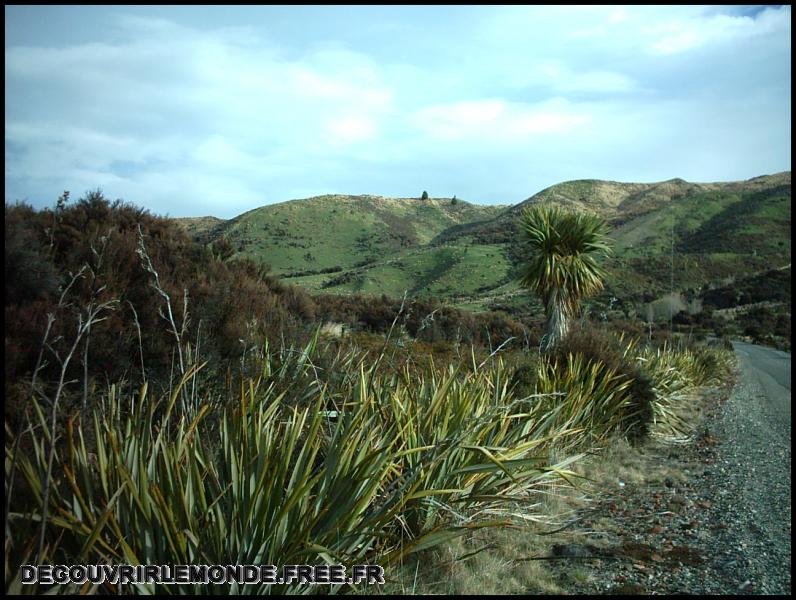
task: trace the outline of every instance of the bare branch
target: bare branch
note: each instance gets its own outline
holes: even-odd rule
[[[48,345],[47,339],[48,339],[51,327],[55,320],[55,316],[52,312],[47,315],[47,323],[42,344],[32,378],[31,383],[31,388],[35,391],[36,381],[39,370],[45,366],[46,362],[42,362],[45,347]]]
[[[84,264],[77,273],[73,275],[70,271],[69,275],[71,276],[71,280],[67,286],[63,289],[60,297],[59,298],[58,307],[61,307],[65,305],[64,302],[66,295],[78,278],[82,277],[87,267]]]
[[[186,333],[189,322],[188,303],[188,293],[187,288],[184,288],[183,293],[183,315],[182,326],[180,332],[180,339],[182,339]]]
[[[202,321],[200,318],[198,325],[197,330],[196,346],[194,360],[195,364],[199,362],[200,336],[200,333]],[[191,400],[195,405],[196,401],[196,374],[194,374],[192,378],[192,383]]]
[[[84,322],[82,313],[78,314],[78,318],[75,338],[66,356],[62,360],[58,353],[47,340],[50,328],[55,318],[52,314],[48,315],[48,325],[43,345],[52,351],[61,365],[61,370],[58,385],[55,391],[55,395],[51,402],[50,437],[50,446],[47,467],[43,484],[42,519],[38,550],[38,560],[43,561],[44,541],[48,517],[49,501],[53,468],[57,439],[57,422],[59,401],[65,386],[74,381],[65,381],[67,370],[72,358],[82,339],[90,329],[91,325],[105,319],[97,317],[101,312],[111,309],[117,301],[113,300],[94,306],[93,299],[86,311],[86,318]],[[72,278],[70,282],[62,292],[58,304],[59,308],[64,306],[67,292],[77,280],[85,271],[88,265],[84,265]],[[59,341],[60,336],[53,341]]]
[[[143,233],[140,224],[138,226],[139,240],[138,247],[136,251],[142,261],[143,267],[154,276],[154,282],[150,285],[164,298],[169,317],[165,317],[159,308],[159,315],[163,318],[168,321],[175,339],[179,361],[180,374],[185,375],[185,368],[181,345],[182,334],[185,330],[185,317],[183,322],[183,328],[178,330],[173,314],[169,295],[164,290],[160,282],[159,275],[153,266],[150,258],[145,246]],[[184,297],[185,308],[186,312],[184,316],[187,317],[187,290],[185,290]],[[185,390],[183,390],[183,400],[185,400]]]
[[[494,357],[498,352],[500,352],[503,347],[511,341],[515,339],[515,337],[511,336],[502,343],[478,366],[478,369],[482,368],[486,363],[490,359]]]

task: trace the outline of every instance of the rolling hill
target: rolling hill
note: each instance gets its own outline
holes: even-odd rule
[[[523,209],[542,202],[598,214],[610,222],[615,254],[605,263],[610,273],[606,291],[597,303],[616,298],[620,307],[646,302],[670,292],[673,278],[675,290],[702,289],[790,262],[790,171],[736,182],[692,183],[679,179],[647,184],[591,180],[570,181],[554,185],[513,206],[485,206],[447,199],[386,198],[375,196],[324,196],[260,207],[225,222],[211,218],[180,220],[196,238],[208,243],[223,238],[231,244],[234,254],[270,264],[274,273],[315,292],[434,296],[471,309],[528,307],[533,301],[516,282],[528,252],[516,224]]]
[[[406,250],[424,247],[439,234],[452,226],[486,221],[498,215],[505,207],[476,205],[459,200],[443,199],[386,198],[378,196],[327,195],[301,200],[295,200],[258,208],[227,221],[209,219],[178,219],[197,239],[208,242],[223,238],[231,243],[236,255],[268,263],[276,275],[287,276],[310,271],[346,269],[387,260]]]

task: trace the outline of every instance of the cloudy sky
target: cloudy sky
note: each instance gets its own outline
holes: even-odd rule
[[[791,7],[529,7],[429,6],[251,7],[5,7],[5,199],[50,207],[64,189],[77,198],[93,188],[170,216],[212,215],[228,218],[261,205],[327,193],[411,196],[457,197],[478,203],[516,203],[557,182],[586,178],[649,182],[680,177],[690,181],[738,180],[791,169]]]

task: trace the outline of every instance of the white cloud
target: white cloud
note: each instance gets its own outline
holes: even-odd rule
[[[228,189],[227,173],[233,172],[252,181],[259,181],[276,155],[290,156],[289,163],[301,163],[301,156],[319,156],[374,137],[381,131],[380,123],[393,112],[393,91],[367,57],[333,48],[321,48],[293,57],[279,56],[269,44],[256,44],[250,35],[241,41],[225,32],[198,32],[164,20],[126,17],[120,21],[132,39],[111,44],[91,42],[64,48],[18,47],[6,49],[7,101],[9,76],[13,87],[30,93],[30,103],[11,98],[13,117],[6,125],[7,167],[13,167],[14,178],[59,178],[81,182],[92,172],[98,181],[121,183],[113,176],[117,163],[138,163],[137,180],[145,180],[166,162],[174,172],[193,169],[224,182],[215,186],[206,181],[201,189]],[[148,194],[164,195],[163,187]],[[14,150],[12,158],[8,156],[9,143]],[[253,194],[239,190],[247,199]]]
[[[474,100],[435,105],[421,109],[411,116],[410,120],[419,130],[433,138],[450,140],[455,139],[471,139],[477,141],[500,141],[519,140],[533,136],[567,132],[588,121],[588,117],[573,111],[564,102],[554,101],[531,105],[510,103],[500,99]]]
[[[615,71],[603,70],[576,71],[560,61],[547,61],[538,65],[535,75],[531,76],[530,81],[534,81],[548,85],[557,93],[576,92],[622,93],[634,90],[636,85],[632,78],[624,74]]]
[[[663,54],[673,54],[689,50],[699,46],[706,42],[705,36],[701,35],[695,30],[679,29],[676,26],[669,29],[673,32],[660,39],[652,45],[652,49],[657,52]]]
[[[744,15],[710,14],[694,16],[686,20],[680,19],[668,20],[641,28],[642,32],[656,38],[649,48],[654,53],[667,55],[681,53],[702,47],[730,42],[737,42],[753,38],[790,30],[790,7],[767,8],[755,17]]]
[[[624,8],[620,8],[613,11],[608,19],[610,23],[615,24],[623,22],[629,20],[629,14]]]
[[[327,125],[327,130],[332,136],[332,141],[343,143],[349,143],[361,141],[372,138],[378,131],[378,127],[375,120],[371,118],[358,116],[346,116],[338,119],[331,120]]]
[[[223,137],[218,135],[213,135],[196,147],[193,153],[193,157],[198,161],[205,164],[205,168],[209,167],[219,169],[242,170],[253,170],[258,167],[259,161],[254,157],[240,150]]]
[[[601,37],[605,36],[608,32],[607,28],[600,26],[595,27],[590,27],[569,32],[565,35],[570,38],[582,38]]]

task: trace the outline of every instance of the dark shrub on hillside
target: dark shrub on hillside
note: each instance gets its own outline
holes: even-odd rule
[[[234,253],[234,249],[231,243],[225,238],[219,238],[211,244],[211,249],[216,257],[223,261],[231,257]]]
[[[492,312],[474,314],[425,299],[409,299],[403,301],[386,297],[321,295],[314,298],[317,308],[317,315],[320,319],[348,324],[356,330],[377,333],[387,333],[394,325],[398,331],[402,330],[420,341],[431,343],[442,341],[496,348],[508,340],[506,348],[520,348],[528,339],[531,345],[538,343],[538,337],[504,313]]]
[[[628,410],[627,416],[637,413],[627,424],[629,437],[635,441],[647,434],[652,419],[655,396],[652,380],[630,359],[623,357],[623,351],[620,340],[611,332],[589,325],[577,325],[573,326],[557,347],[550,354],[551,361],[559,365],[566,365],[567,354],[580,355],[588,362],[601,362],[630,382],[629,392],[633,402]]]
[[[649,338],[649,342],[654,348],[671,347],[674,341],[668,322],[656,322],[652,328],[652,334]]]
[[[684,311],[676,314],[672,319],[675,332],[690,333],[711,332],[720,338],[725,333],[726,323],[721,319],[714,318],[712,307],[707,307],[706,309],[692,315]]]
[[[301,343],[309,334],[315,314],[315,303],[304,291],[271,278],[263,267],[247,260],[222,261],[228,249],[196,244],[176,223],[120,201],[110,202],[96,190],[70,206],[62,203],[54,210],[36,211],[25,205],[6,205],[6,357],[7,386],[30,378],[44,339],[48,313],[55,317],[48,341],[62,358],[74,340],[79,314],[84,315],[88,304],[116,300],[115,307],[102,315],[107,318],[93,326],[90,333],[88,376],[101,390],[106,381],[141,381],[144,377],[152,384],[168,384],[176,342],[169,323],[161,315],[167,313],[163,296],[153,288],[154,276],[144,268],[139,251],[139,227],[152,265],[157,272],[162,290],[170,297],[172,313],[179,330],[184,327],[183,344],[200,345],[201,358],[219,372],[238,363],[245,346],[255,346],[267,339],[274,343]],[[44,354],[46,365],[38,376],[41,383],[57,381],[59,365],[52,351]],[[66,375],[68,380],[83,381],[82,341]],[[59,288],[84,266],[88,268],[70,289],[59,309]],[[137,316],[142,339],[139,351]],[[146,374],[141,373],[142,353]]]
[[[647,330],[644,323],[639,319],[617,318],[615,319],[611,319],[605,322],[605,325],[611,329],[616,335],[623,335],[627,338],[641,338],[647,336]]]
[[[476,324],[485,332],[481,339],[487,337],[486,341],[490,348],[494,349],[505,342],[511,340],[505,347],[522,347],[526,342],[531,347],[537,346],[539,342],[539,336],[512,319],[509,315],[502,311],[494,311],[475,314]]]
[[[785,269],[775,269],[738,280],[732,284],[705,291],[702,297],[705,305],[720,308],[728,308],[765,301],[784,302],[790,302],[791,296],[791,268]]]
[[[744,334],[751,337],[756,343],[771,344],[774,336],[782,338],[789,343],[791,338],[791,318],[789,309],[781,307],[777,308],[772,308],[761,306],[742,314],[736,318]]]
[[[6,204],[5,218],[5,305],[46,298],[56,294],[61,280],[48,256],[48,252],[44,241],[39,237],[31,224],[34,213],[32,208],[22,205],[10,209]]]

